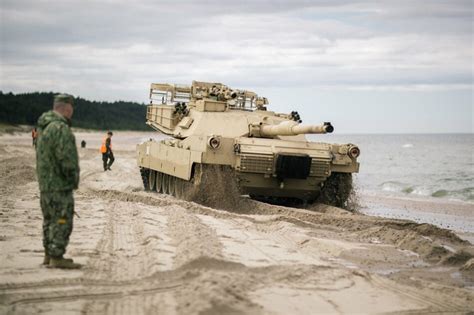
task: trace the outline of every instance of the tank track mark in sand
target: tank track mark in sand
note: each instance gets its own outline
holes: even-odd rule
[[[430,305],[428,309],[418,313],[442,313],[438,310],[446,309],[450,312],[463,312],[467,310],[465,306],[459,304],[451,300],[441,300],[434,299],[427,294],[418,290],[412,288],[404,287],[402,288],[393,286],[393,282],[391,280],[378,276],[373,276],[368,273],[364,272],[364,276],[370,279],[370,281],[382,289],[386,289],[391,290],[395,292],[408,298],[413,299],[425,304]],[[432,283],[426,282],[422,284],[426,286],[437,287],[441,290],[446,289],[441,286],[437,286]],[[459,289],[459,293],[463,295],[467,293]]]
[[[383,294],[390,292],[405,296],[407,301],[422,301],[429,311],[466,311],[466,306],[452,301],[445,305],[436,306],[435,301],[428,295],[409,292],[399,285],[390,280],[380,284],[376,283],[379,277],[366,277],[364,272],[341,269],[332,267],[300,265],[249,268],[234,262],[198,256],[186,262],[173,271],[155,273],[147,277],[138,278],[135,283],[140,289],[135,291],[132,280],[116,282],[123,286],[119,292],[129,291],[133,294],[126,297],[113,295],[119,290],[113,283],[109,286],[102,285],[94,290],[93,286],[88,292],[80,291],[67,292],[68,284],[61,288],[55,287],[56,293],[41,296],[42,292],[36,288],[22,296],[18,296],[18,289],[14,293],[1,292],[3,298],[7,293],[9,299],[5,309],[18,311],[52,305],[43,303],[56,303],[55,309],[73,300],[67,295],[78,296],[72,299],[86,300],[87,304],[85,309],[92,312],[96,310],[123,311],[137,305],[144,305],[144,301],[149,301],[164,295],[175,300],[181,313],[191,312],[194,307],[203,305],[190,298],[193,292],[200,292],[201,301],[213,301],[216,293],[223,293],[225,297],[219,295],[219,299],[224,298],[245,305],[248,312],[253,306],[252,291],[259,288],[266,288],[277,283],[332,292],[334,287],[331,283],[338,279],[347,279],[356,283],[354,290],[358,288],[357,284],[366,284]],[[175,221],[182,222],[184,227],[190,224],[193,228],[192,234],[182,234],[183,240],[186,236],[193,235],[200,225],[192,218],[198,213],[220,218],[232,218],[254,222],[255,218],[205,207],[196,204],[159,195],[140,192],[132,193],[111,190],[107,191],[89,190],[88,194],[91,198],[98,197],[112,201],[112,206],[108,211],[107,221],[120,222],[120,217],[125,215],[140,219],[141,203],[155,207],[170,207],[170,209],[161,209],[165,215],[173,215],[173,210],[178,210],[180,214],[175,217]],[[272,206],[252,201],[247,199],[249,207],[247,212],[256,214],[279,215],[280,220],[285,220],[287,216],[309,215],[301,218],[319,225],[321,219],[333,219],[336,223],[339,219],[349,227],[349,219],[356,225],[360,219],[365,223],[363,216],[349,214],[343,215],[322,214],[298,209]],[[96,248],[103,249],[98,259],[110,260],[108,249],[116,241],[106,241]],[[202,236],[195,242],[205,242],[209,235],[205,233],[197,233]],[[95,300],[83,294],[97,292],[100,298]],[[400,228],[408,233],[411,226],[401,224]],[[128,203],[127,207],[114,208],[114,204]],[[108,270],[106,265],[92,275]],[[118,268],[129,268],[118,260]],[[116,237],[114,233],[106,232],[104,236]],[[137,207],[139,212],[129,212],[132,207]],[[422,290],[429,293],[431,289],[426,285]],[[111,230],[118,231],[111,222]],[[215,256],[216,252],[210,252],[206,255]],[[183,207],[186,211],[179,210],[175,207]],[[102,281],[106,281],[107,277],[99,277]],[[344,282],[338,288],[345,289]],[[189,244],[183,248],[188,249],[193,244]],[[162,287],[165,282],[171,286]],[[135,242],[143,239],[130,239]],[[128,253],[117,251],[120,255]],[[83,284],[87,284],[89,280],[85,279]],[[395,223],[397,220],[386,220]],[[156,292],[156,288],[164,290]],[[189,218],[184,221],[182,216]],[[278,240],[281,244],[286,242]],[[115,244],[121,246],[120,242]]]
[[[155,273],[155,262],[164,260],[163,253],[159,254],[159,260],[154,254],[154,249],[142,230],[148,223],[141,214],[146,206],[134,205],[132,216],[130,212],[130,203],[123,207],[124,202],[115,200],[110,203],[111,207],[107,208],[106,225],[103,229],[102,236],[88,262],[78,278],[48,280],[35,283],[29,283],[7,284],[0,287],[0,305],[4,304],[7,310],[25,310],[25,313],[36,313],[30,308],[32,304],[36,308],[39,304],[50,303],[62,303],[80,300],[85,301],[90,304],[99,303],[119,303],[124,297],[124,292],[128,292],[126,297],[135,296],[146,298],[157,295],[162,295],[180,288],[183,284],[181,272],[177,274],[174,270]],[[132,218],[131,224],[122,224],[125,217]],[[90,197],[94,197],[88,190],[86,194]],[[61,305],[56,305],[57,309],[61,309]],[[164,229],[159,227],[163,234]],[[156,217],[156,211],[152,212]],[[154,229],[158,226],[153,224]]]
[[[128,295],[136,295],[140,296],[147,295],[153,295],[158,293],[177,290],[184,285],[182,280],[174,282],[165,279],[161,279],[150,282],[145,281],[138,283],[129,283],[113,282],[106,284],[98,284],[97,282],[80,279],[80,284],[76,284],[79,288],[71,290],[71,284],[66,281],[61,285],[58,284],[53,286],[43,285],[38,285],[34,290],[20,293],[16,292],[8,292],[21,289],[17,288],[3,291],[1,295],[3,304],[10,308],[15,308],[20,305],[56,302],[62,302],[80,300],[87,300],[89,301],[119,299],[123,298],[124,292]],[[43,292],[36,292],[40,288]],[[48,292],[48,288],[52,289]]]
[[[376,238],[387,244],[393,244],[398,248],[410,250],[419,254],[423,259],[433,263],[441,262],[453,253],[447,252],[439,252],[438,249],[443,248],[444,244],[454,248],[456,252],[461,251],[470,246],[469,242],[461,239],[451,231],[428,224],[421,224],[410,221],[395,219],[376,218],[359,214],[352,214],[339,208],[334,208],[335,214],[319,212],[262,203],[246,198],[241,198],[233,203],[233,208],[228,212],[224,212],[178,199],[167,199],[157,198],[143,194],[126,193],[117,191],[98,192],[102,198],[106,197],[115,200],[130,200],[156,206],[178,205],[199,214],[205,214],[224,219],[229,217],[242,218],[241,214],[254,215],[258,214],[265,215],[277,215],[277,220],[282,220],[302,226],[308,226],[308,224],[314,224],[320,228],[325,226],[332,231],[342,229],[352,232],[353,240],[359,240],[363,242]],[[430,237],[433,241],[428,241],[426,237]],[[247,220],[252,220],[251,218],[243,217]],[[343,211],[347,214],[339,214]]]

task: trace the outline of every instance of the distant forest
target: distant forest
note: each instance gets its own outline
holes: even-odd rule
[[[102,102],[90,101],[79,97],[75,99],[73,120],[73,127],[90,129],[111,130],[151,130],[145,123],[146,111],[146,106],[142,104],[131,102],[118,101],[114,102]],[[56,93],[50,92],[39,92],[19,94],[7,93],[0,92],[0,122],[18,125],[35,125],[40,115],[44,112],[52,109],[53,99]]]

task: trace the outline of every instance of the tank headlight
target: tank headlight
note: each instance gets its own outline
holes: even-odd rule
[[[349,156],[351,156],[353,158],[357,158],[360,154],[360,149],[358,147],[354,146],[353,146],[351,147],[350,147],[348,152]]]
[[[211,148],[215,149],[219,148],[220,144],[220,138],[218,137],[210,137],[208,141],[208,144]]]

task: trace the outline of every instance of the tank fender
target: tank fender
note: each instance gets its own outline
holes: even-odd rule
[[[147,168],[158,171],[186,180],[190,180],[192,175],[192,168],[194,163],[202,163],[202,152],[189,150],[189,149],[172,146],[163,142],[158,142],[151,140],[137,146],[138,156],[138,166]]]

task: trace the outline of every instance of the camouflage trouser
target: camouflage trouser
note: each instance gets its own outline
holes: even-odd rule
[[[65,253],[73,227],[74,201],[72,191],[58,191],[56,192],[41,192],[40,200],[43,216],[43,245],[45,249],[45,253],[52,257],[60,257]]]

